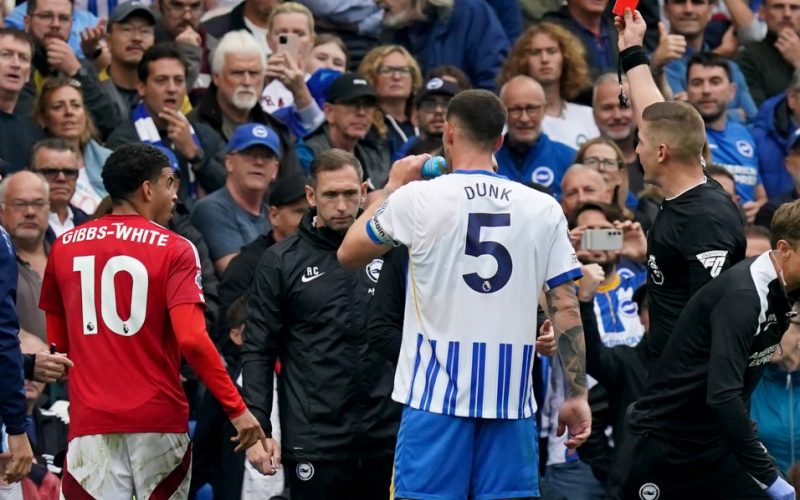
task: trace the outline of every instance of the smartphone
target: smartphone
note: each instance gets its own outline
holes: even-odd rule
[[[276,52],[279,53],[286,53],[290,55],[296,63],[300,64],[299,38],[296,33],[286,33],[278,35],[278,46]]]
[[[632,12],[636,10],[639,0],[616,0],[616,1],[612,10],[612,13],[618,16],[623,16],[626,8],[630,8]]]
[[[595,251],[616,250],[621,250],[623,246],[623,234],[622,230],[616,229],[588,229],[583,232],[581,243],[581,248],[585,250]]]

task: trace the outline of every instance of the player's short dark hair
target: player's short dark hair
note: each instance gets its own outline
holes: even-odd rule
[[[771,244],[772,248],[777,248],[777,242],[782,239],[789,242],[793,248],[796,248],[798,243],[800,243],[800,200],[796,200],[792,202],[783,204],[776,210],[773,216],[771,226]]]
[[[177,44],[170,42],[162,42],[154,45],[146,50],[137,66],[137,75],[140,82],[146,83],[150,73],[150,65],[154,62],[163,59],[173,59],[179,61],[184,70],[184,75],[186,75],[187,65],[178,48]]]
[[[578,226],[577,221],[581,213],[591,210],[602,212],[609,222],[628,220],[622,213],[620,209],[610,204],[590,201],[580,204],[573,212],[569,219],[569,225],[570,229]]]
[[[131,195],[146,181],[155,181],[161,174],[163,168],[171,168],[170,161],[165,154],[155,147],[141,143],[130,143],[122,146],[115,150],[107,159],[101,173],[104,186],[110,197],[113,204],[117,204],[124,200],[128,200]]]
[[[38,152],[43,149],[62,152],[65,151],[69,151],[77,154],[76,148],[73,142],[63,138],[57,137],[50,137],[37,141],[33,146],[31,152],[29,163],[29,168],[34,171],[35,167],[35,162]]]
[[[467,138],[472,142],[486,150],[493,150],[497,141],[501,136],[507,120],[507,111],[501,100],[494,94],[486,90],[478,89],[471,89],[459,93],[449,101],[446,117],[448,121],[455,120]]]
[[[0,37],[10,37],[18,41],[27,43],[30,47],[32,55],[35,49],[33,38],[26,32],[16,28],[12,27],[2,27],[0,30]],[[30,8],[30,3],[28,5]]]
[[[724,70],[729,82],[732,82],[732,73],[728,59],[711,52],[697,52],[691,56],[687,64],[686,75],[687,83],[691,69],[694,65],[698,65],[706,67],[718,67]]]
[[[309,186],[316,188],[319,173],[325,171],[334,171],[349,166],[353,167],[356,171],[360,182],[364,179],[364,170],[359,160],[352,154],[346,151],[334,148],[325,151],[316,156],[312,162],[310,167],[309,180]]]

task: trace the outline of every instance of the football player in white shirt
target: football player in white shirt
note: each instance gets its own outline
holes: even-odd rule
[[[409,250],[409,272],[401,354],[398,362],[393,399],[405,405],[395,453],[395,498],[514,498],[539,496],[536,431],[531,381],[538,294],[544,287],[568,386],[568,397],[559,410],[559,432],[569,431],[567,446],[575,449],[589,436],[591,417],[586,398],[585,349],[574,279],[580,277],[580,268],[569,241],[565,217],[555,199],[492,172],[492,153],[500,147],[507,112],[496,95],[479,89],[460,93],[449,102],[443,139],[446,159],[453,173],[427,182],[419,182],[421,166],[429,155],[411,156],[395,163],[384,190],[349,230],[338,252],[339,261],[348,266],[364,265],[400,243]]]

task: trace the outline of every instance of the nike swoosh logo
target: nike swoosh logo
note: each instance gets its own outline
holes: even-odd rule
[[[325,272],[316,275],[310,276],[305,275],[300,278],[303,283],[307,283],[325,274]]]

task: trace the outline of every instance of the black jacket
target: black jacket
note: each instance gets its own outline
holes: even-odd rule
[[[264,111],[258,102],[250,112],[249,121],[266,125],[275,131],[280,139],[281,149],[281,155],[279,175],[282,178],[294,174],[300,173],[300,166],[293,146],[295,141],[294,137],[287,126]],[[227,142],[228,138],[223,134],[223,114],[216,98],[218,87],[212,83],[198,105],[188,116],[190,120],[205,124],[212,128],[221,137]]]
[[[401,406],[390,400],[394,367],[379,354],[368,349],[365,326],[376,281],[376,260],[365,268],[345,269],[337,262],[336,253],[344,235],[325,228],[314,228],[316,213],[312,208],[303,219],[298,232],[268,249],[258,264],[248,303],[248,312],[242,353],[243,373],[243,392],[248,405],[268,433],[271,429],[269,419],[272,403],[273,368],[277,357],[282,361],[278,385],[283,455],[294,460],[339,460],[387,456],[393,453]]]
[[[73,211],[73,223],[76,227],[90,220],[91,218],[88,214],[79,208],[70,204],[69,208]],[[46,241],[51,244],[56,240],[56,236],[52,228],[48,226],[45,236]]]

